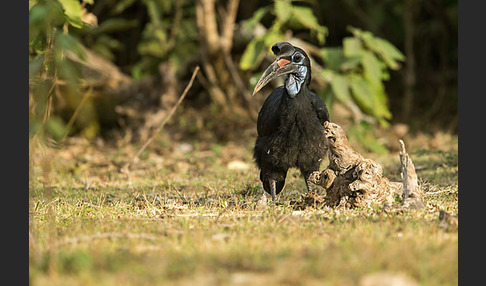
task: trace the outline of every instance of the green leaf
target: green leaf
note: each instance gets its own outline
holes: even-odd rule
[[[325,29],[324,27],[319,25],[317,19],[310,8],[306,7],[297,6],[293,6],[292,13],[292,17],[299,23],[303,26],[314,30]]]
[[[81,60],[85,60],[85,53],[84,48],[80,42],[75,38],[68,34],[65,34],[61,32],[56,32],[55,37],[54,47],[57,54],[58,52],[60,56],[64,57],[65,50],[66,51],[70,51],[76,54]]]
[[[113,62],[115,60],[115,56],[110,48],[105,45],[102,43],[97,42],[91,46],[91,49],[99,55],[104,58],[108,60]]]
[[[261,76],[262,76],[263,72],[257,72],[253,74],[252,74],[249,80],[250,86],[250,90],[254,90],[255,87],[257,83]]]
[[[159,6],[154,0],[146,0],[148,1],[144,1],[147,7],[147,11],[151,21],[152,26],[156,27],[160,27],[160,23],[162,19],[160,11],[161,10]]]
[[[130,28],[135,27],[137,24],[137,20],[129,20],[121,18],[109,18],[101,23],[96,29],[97,32],[102,34],[116,32],[126,30]]]
[[[402,52],[389,42],[383,39],[375,37],[373,41],[372,42],[372,46],[373,44],[375,50],[385,56],[398,60],[402,61],[406,59]]]
[[[385,122],[384,119],[391,119],[392,115],[387,105],[387,99],[383,84],[380,81],[378,84],[374,84],[370,82],[370,87],[372,92],[373,98],[373,109],[374,113],[373,114],[380,122],[383,126]]]
[[[116,15],[121,13],[136,2],[136,0],[120,0],[122,1],[117,1],[116,5],[112,8],[111,13],[111,14]]]
[[[297,6],[293,6],[292,11],[292,16],[289,22],[295,27],[302,26],[311,30],[317,32],[317,38],[322,45],[324,42],[324,37],[327,35],[328,31],[327,27],[323,26],[319,24],[317,19],[310,8],[306,7]]]
[[[57,0],[62,4],[64,11],[65,15],[68,17],[68,22],[73,26],[77,28],[82,28],[83,24],[81,16],[82,16],[82,11],[80,2],[77,0]]]
[[[121,50],[123,47],[122,43],[118,40],[114,38],[104,34],[97,38],[96,43],[107,47],[110,49],[117,50]]]
[[[66,128],[66,124],[65,123],[60,117],[52,115],[47,121],[46,124],[46,131],[52,135],[53,139],[58,140],[62,138]]]
[[[374,83],[375,84],[379,84],[381,83],[382,75],[382,71],[381,67],[380,62],[372,52],[368,51],[364,51],[363,54],[362,63],[364,70],[364,75],[367,80]]]
[[[384,119],[391,119],[391,114],[386,104],[386,96],[382,84],[376,85],[357,75],[352,75],[354,76],[350,76],[350,83],[352,92],[352,96],[355,101],[358,105],[364,112],[373,116],[384,126],[388,123]]]
[[[264,56],[264,39],[260,38],[255,38],[248,44],[241,58],[239,63],[240,69],[245,70],[250,70],[256,68],[261,62]]]
[[[343,60],[340,66],[340,70],[344,72],[351,72],[359,70],[360,65],[361,67],[362,61],[362,57],[360,56],[351,56],[353,57],[348,57]]]
[[[275,1],[274,10],[277,18],[283,23],[285,22],[291,17],[292,13],[292,8],[293,8],[290,2],[291,1],[284,0],[280,0],[282,1]]]
[[[116,39],[106,35],[107,34],[103,34],[97,38],[95,43],[90,48],[103,57],[111,61],[115,61],[115,56],[112,51],[113,50],[121,50],[123,47],[122,43]]]
[[[75,90],[80,82],[81,76],[79,65],[72,61],[66,59],[66,55],[69,51],[75,54],[82,60],[86,59],[85,58],[84,49],[78,40],[67,34],[65,34],[59,31],[55,33],[53,52],[54,50],[54,64],[56,68],[57,74],[59,78],[67,82],[66,88],[73,90]]]
[[[349,26],[348,29],[357,39],[361,39],[365,44],[367,48],[380,55],[380,56],[389,68],[396,70],[400,67],[398,61],[404,61],[405,57],[394,45],[387,41],[378,37],[374,36],[371,32],[367,31],[363,31],[360,29]]]
[[[357,76],[349,76],[352,93],[352,96],[360,108],[365,112],[369,114],[373,114],[373,108],[374,104],[372,96],[371,89],[368,83],[364,78]]]
[[[345,57],[361,56],[362,54],[363,48],[362,43],[359,39],[355,38],[348,37],[343,40],[343,52]]]
[[[155,40],[152,40],[148,41],[140,42],[137,48],[138,52],[142,55],[149,55],[153,56],[157,58],[162,58],[166,55],[165,50],[161,49],[159,41]]]
[[[29,45],[32,46],[41,39],[45,32],[45,23],[43,22],[49,13],[45,6],[39,5],[34,5],[29,11]],[[43,51],[46,45],[42,45]]]
[[[52,35],[53,31],[52,27],[58,26],[64,24],[66,20],[62,7],[59,2],[49,2],[45,3],[38,3],[31,7],[29,11],[29,46],[45,40],[46,37],[50,37]],[[45,46],[44,42],[41,44]],[[46,48],[42,48],[43,51]]]
[[[45,60],[44,54],[41,54],[29,61],[29,81],[33,81],[40,73],[41,72],[44,65],[44,58]]]
[[[332,47],[334,48],[322,48],[321,51],[321,55],[326,64],[326,69],[331,69],[337,71],[339,70],[341,65],[344,60],[344,58],[342,48],[338,48]]]
[[[358,140],[361,145],[370,151],[374,153],[381,154],[387,154],[388,152],[387,148],[382,145],[372,134],[373,125],[371,126],[365,122],[360,122],[360,124],[350,126],[348,130],[349,138],[350,141]]]
[[[272,26],[268,32],[263,36],[264,44],[268,53],[273,54],[271,50],[271,48],[276,42],[280,42],[284,36],[280,31],[279,29],[278,29],[274,26]]]
[[[332,79],[330,83],[332,88],[332,90],[336,98],[343,103],[344,103],[348,102],[351,98],[349,90],[350,87],[347,79],[343,76],[336,73],[334,73],[332,77]]]
[[[327,106],[330,113],[331,115],[333,112],[333,107],[335,100],[335,96],[332,95],[332,91],[330,87],[328,86],[327,86],[319,91],[318,90],[318,95],[324,102]]]
[[[353,27],[351,26],[347,26],[347,30],[351,32],[353,35],[355,37],[363,40],[368,39],[373,37],[373,35],[372,33],[368,31],[364,31],[358,28]]]
[[[29,12],[30,10],[33,6],[37,4],[38,1],[36,0],[29,0]]]
[[[261,20],[263,17],[270,9],[269,7],[263,7],[261,8],[260,8],[254,12],[252,17],[248,19],[243,21],[242,25],[245,30],[248,30],[253,31],[256,26]]]
[[[383,60],[387,65],[389,67],[394,70],[398,69],[400,66],[398,61],[404,61],[405,57],[398,49],[389,42],[385,40],[380,38],[375,37],[366,41],[366,45],[372,50],[381,56]]]
[[[350,27],[347,29],[350,30],[355,37],[362,40],[366,42],[367,41],[374,38],[374,34],[368,31],[364,31],[358,28]]]

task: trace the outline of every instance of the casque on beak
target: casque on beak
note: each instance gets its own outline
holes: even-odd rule
[[[256,94],[259,91],[272,80],[282,75],[288,74],[297,71],[298,66],[292,63],[288,60],[284,58],[277,58],[264,72],[259,80],[256,85],[252,94],[252,96]]]

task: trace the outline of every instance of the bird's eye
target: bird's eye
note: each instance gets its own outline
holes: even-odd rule
[[[304,58],[304,56],[302,54],[298,53],[297,53],[293,55],[293,62],[298,63],[302,63]]]

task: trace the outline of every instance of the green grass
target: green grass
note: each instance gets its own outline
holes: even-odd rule
[[[189,155],[172,152],[154,151],[131,168],[130,178],[117,169],[135,149],[97,149],[86,145],[84,152],[74,151],[64,160],[59,160],[60,150],[32,157],[29,214],[29,272],[31,285],[357,285],[368,274],[378,272],[400,273],[423,285],[458,285],[458,230],[443,227],[438,220],[439,209],[458,214],[457,152],[420,151],[410,154],[416,166],[423,166],[417,170],[425,196],[426,209],[422,211],[384,211],[381,207],[340,210],[325,208],[308,208],[302,211],[295,211],[289,203],[305,190],[305,185],[296,169],[289,172],[287,184],[276,206],[269,201],[266,209],[255,208],[255,200],[261,196],[257,170],[251,161],[251,146],[200,146]],[[399,156],[390,156],[377,159],[392,179]],[[241,160],[249,164],[247,170],[229,170],[226,164],[232,160]]]

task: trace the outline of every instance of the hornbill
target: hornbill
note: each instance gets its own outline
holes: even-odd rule
[[[260,170],[260,177],[265,191],[271,195],[274,202],[284,186],[288,168],[298,168],[304,178],[308,193],[312,190],[308,179],[311,173],[319,170],[322,159],[326,156],[327,150],[323,133],[323,123],[329,120],[329,113],[326,105],[315,93],[309,90],[309,85],[311,81],[311,72],[310,61],[305,51],[287,42],[280,42],[272,45],[272,50],[277,58],[264,72],[254,88],[253,95],[259,91],[274,78],[285,75],[285,84],[277,88],[268,96],[259,112],[257,123],[257,131],[258,135],[255,144],[253,156]]]

